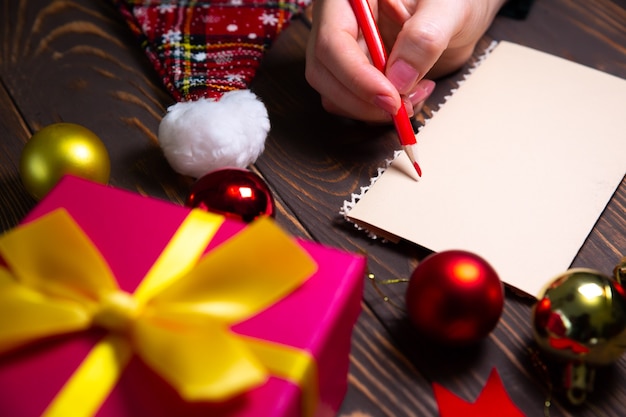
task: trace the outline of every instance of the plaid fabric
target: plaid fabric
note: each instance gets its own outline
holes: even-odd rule
[[[204,1],[130,0],[113,0],[133,32],[138,37],[150,60],[162,79],[165,86],[177,101],[192,101],[202,97],[217,99],[226,91],[248,89],[264,54],[281,31],[287,27],[292,17],[302,11],[313,0],[208,0]]]

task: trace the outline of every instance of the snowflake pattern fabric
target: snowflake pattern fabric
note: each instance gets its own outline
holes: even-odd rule
[[[177,101],[192,101],[202,98],[218,99],[227,91],[247,89],[255,75],[263,55],[281,31],[287,27],[292,18],[310,4],[311,0],[227,0],[213,1],[113,0],[133,32],[139,39],[151,62],[159,74],[165,86]]]

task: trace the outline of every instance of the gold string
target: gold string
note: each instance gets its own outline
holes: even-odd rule
[[[544,401],[544,407],[543,411],[544,417],[550,417],[550,408],[552,404],[553,392],[553,386],[551,378],[548,369],[547,365],[541,360],[539,351],[528,346],[527,350],[530,356],[531,362],[534,369],[541,377],[547,385],[547,391],[546,398]]]
[[[397,304],[393,301],[379,288],[378,284],[385,285],[401,283],[405,283],[409,281],[408,279],[404,279],[400,278],[384,280],[377,280],[373,273],[368,273],[368,278],[372,284],[377,293],[381,296],[382,300],[388,303],[394,307],[400,310],[404,311],[404,308]]]

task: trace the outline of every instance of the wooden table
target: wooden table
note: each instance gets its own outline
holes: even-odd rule
[[[157,144],[155,132],[166,107],[172,103],[128,28],[108,1],[93,0],[3,0],[0,15],[0,231],[14,227],[36,202],[24,191],[17,169],[21,150],[32,133],[49,124],[62,121],[78,123],[95,131],[108,147],[112,162],[111,185],[183,204],[192,180],[175,174],[166,163]],[[407,277],[426,252],[410,245],[375,242],[343,220],[339,212],[343,202],[374,176],[379,165],[397,149],[396,137],[390,126],[372,126],[336,118],[323,112],[317,95],[304,80],[304,52],[310,25],[305,17],[296,19],[268,53],[252,87],[269,108],[272,128],[265,152],[253,168],[269,183],[277,201],[277,221],[291,233],[343,249],[368,253],[370,270],[380,279]],[[352,416],[437,416],[438,412],[431,385],[434,380],[469,401],[474,401],[494,366],[498,370],[512,399],[529,416],[543,416],[547,379],[531,365],[530,301],[508,293],[500,324],[481,345],[468,349],[437,349],[413,335],[402,311],[385,302],[371,285],[366,285],[362,313],[354,332],[348,392],[341,413]],[[527,20],[519,21],[499,16],[477,48],[477,54],[494,39],[518,42],[626,78],[626,0],[537,0]],[[626,182],[624,180],[573,264],[610,272],[621,256],[626,254]],[[595,391],[584,406],[576,409],[561,402],[552,402],[551,416],[626,416],[626,363],[624,359],[599,372]],[[438,82],[437,89],[417,119],[418,124],[431,115],[462,76],[462,71]],[[580,123],[593,123],[593,112],[603,104],[580,102]],[[390,297],[402,305],[405,286],[401,284],[384,287]],[[528,109],[527,122],[532,123],[533,108]],[[521,253],[520,261],[533,262]]]

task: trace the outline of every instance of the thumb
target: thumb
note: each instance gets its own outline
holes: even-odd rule
[[[389,56],[386,73],[387,77],[400,93],[404,95],[409,94],[416,88],[417,84],[430,70],[435,64],[449,45],[451,39],[456,33],[461,20],[463,2],[449,2],[438,0],[422,0],[417,5],[415,12],[404,24],[397,37]]]

